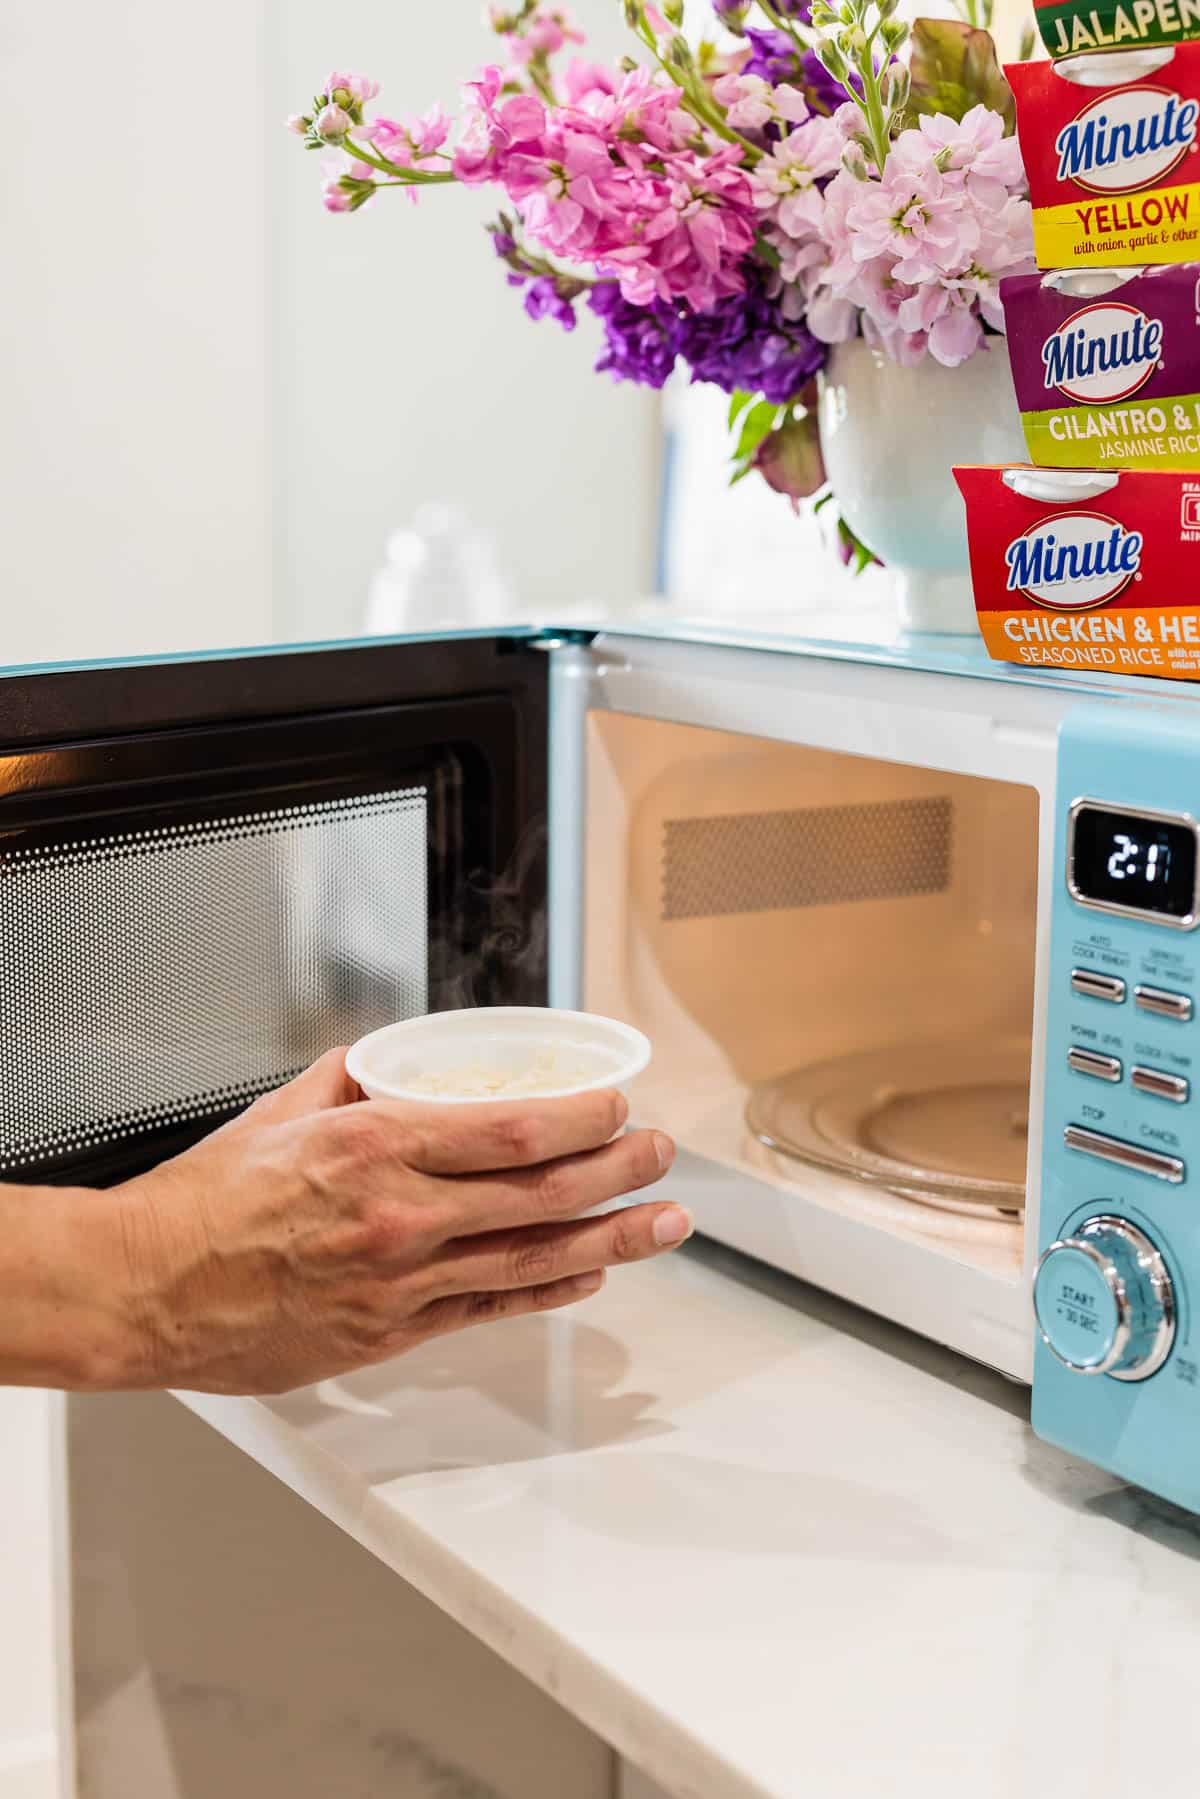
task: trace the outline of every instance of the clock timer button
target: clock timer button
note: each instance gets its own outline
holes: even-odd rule
[[[1106,1374],[1124,1381],[1141,1381],[1156,1373],[1170,1355],[1175,1333],[1175,1304],[1171,1278],[1157,1248],[1139,1228],[1116,1216],[1098,1215],[1085,1221],[1070,1237],[1054,1242],[1040,1259],[1034,1285],[1035,1308],[1042,1338],[1055,1357],[1073,1372],[1088,1375]]]
[[[1130,1078],[1131,1084],[1135,1090],[1177,1104],[1186,1103],[1190,1097],[1190,1083],[1188,1078],[1150,1067],[1138,1065],[1132,1068]]]

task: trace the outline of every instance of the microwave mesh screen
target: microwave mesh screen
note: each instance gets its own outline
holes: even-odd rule
[[[0,1173],[35,1166],[228,1112],[290,1078],[330,1047],[426,1009],[428,925],[426,789],[415,788],[230,815],[196,823],[0,852]]]
[[[930,797],[819,808],[666,820],[663,829],[662,918],[675,921],[934,894],[946,891],[952,877],[953,805],[947,797]]]

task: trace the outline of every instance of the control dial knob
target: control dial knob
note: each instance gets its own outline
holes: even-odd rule
[[[1089,1375],[1107,1374],[1124,1381],[1144,1381],[1160,1369],[1171,1352],[1175,1334],[1175,1298],[1170,1274],[1157,1248],[1137,1226],[1115,1215],[1096,1215],[1086,1220],[1070,1236],[1052,1244],[1040,1259],[1034,1285],[1035,1308],[1042,1338],[1059,1361],[1072,1371]]]

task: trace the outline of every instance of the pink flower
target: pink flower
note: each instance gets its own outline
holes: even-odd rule
[[[352,126],[352,121],[348,113],[339,106],[331,103],[325,106],[318,114],[315,120],[315,130],[318,136],[330,144],[338,144],[350,130]]]
[[[301,137],[306,136],[308,128],[308,121],[303,115],[294,113],[288,116],[285,127],[291,132]]]
[[[713,95],[725,109],[729,125],[739,131],[757,132],[769,125],[783,122],[799,124],[809,117],[810,109],[802,93],[793,86],[786,84],[774,88],[760,76],[732,73],[722,77],[714,84]]]
[[[581,106],[592,96],[613,96],[618,85],[611,71],[602,65],[588,62],[580,58],[573,58],[565,72],[564,85],[567,102],[572,106]]]
[[[334,159],[327,159],[323,164],[324,179],[322,189],[323,204],[326,210],[335,213],[348,213],[357,209],[354,191],[349,184],[353,182],[371,182],[374,173],[368,164],[358,161],[347,165]],[[361,189],[357,205],[366,204],[370,197],[363,198]]]
[[[1001,119],[978,107],[959,123],[947,117],[926,118],[895,140],[882,175],[862,180],[842,169],[822,191],[820,223],[813,234],[810,215],[801,220],[810,233],[798,243],[782,230],[777,200],[771,239],[781,250],[784,274],[798,280],[807,296],[809,329],[825,342],[841,341],[859,323],[864,336],[896,361],[914,365],[927,354],[947,366],[957,366],[984,345],[984,326],[1002,327],[999,280],[1032,267],[1032,231],[1019,152],[1013,140],[1004,139]],[[761,198],[770,196],[769,177],[765,173]]]
[[[787,138],[760,161],[750,178],[756,208],[767,217],[769,239],[781,255],[784,280],[794,281],[812,263],[823,228],[825,204],[818,182],[840,170],[844,139],[833,121],[816,115],[793,130]]]
[[[345,108],[356,102],[359,106],[375,98],[380,90],[380,84],[365,75],[336,71],[327,77],[323,90],[324,94]]]
[[[569,42],[579,44],[585,42],[584,34],[575,28],[562,8],[536,9],[530,18],[518,23],[518,16],[505,7],[493,5],[489,10],[493,28],[505,36],[510,53],[517,64],[526,65],[536,57],[549,57],[555,55]]]

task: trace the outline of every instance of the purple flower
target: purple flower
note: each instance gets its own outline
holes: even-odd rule
[[[829,75],[812,49],[800,53],[792,39],[782,30],[749,28],[744,34],[751,45],[751,54],[739,72],[745,75],[759,76],[774,87],[786,83],[799,87],[810,100],[816,110],[832,115],[848,98],[845,89]],[[802,18],[809,8],[796,6],[790,9],[780,6],[779,11],[791,10],[794,16]],[[861,82],[853,73],[850,80],[857,91],[861,91]]]
[[[751,55],[739,72],[745,75],[759,76],[773,86],[789,83],[798,84],[802,79],[801,59],[794,42],[786,32],[780,30],[747,28],[745,35],[751,46]]]
[[[605,337],[605,349],[596,364],[596,372],[611,373],[616,380],[627,380],[656,389],[661,389],[674,369],[677,357],[677,339],[680,323],[671,305],[657,300],[645,308],[624,300],[617,282],[602,282],[593,289],[588,300],[589,307],[602,321]]]
[[[802,61],[799,85],[809,97],[815,109],[832,116],[848,98],[846,89],[828,73],[813,50],[807,50]],[[851,70],[850,83],[856,93],[861,93],[861,78]]]
[[[554,318],[566,331],[574,331],[577,322],[573,304],[561,294],[554,279],[550,277],[541,277],[531,282],[525,295],[524,304],[527,313],[532,320],[539,321],[547,317]]]
[[[745,292],[721,301],[707,312],[682,314],[677,321],[676,338],[678,353],[691,367],[693,381],[711,383],[728,392],[762,393],[767,400],[780,405],[793,401],[824,364],[828,348],[811,334],[802,320],[787,316],[798,297],[795,290],[783,289],[772,297],[763,278],[751,279]]]

